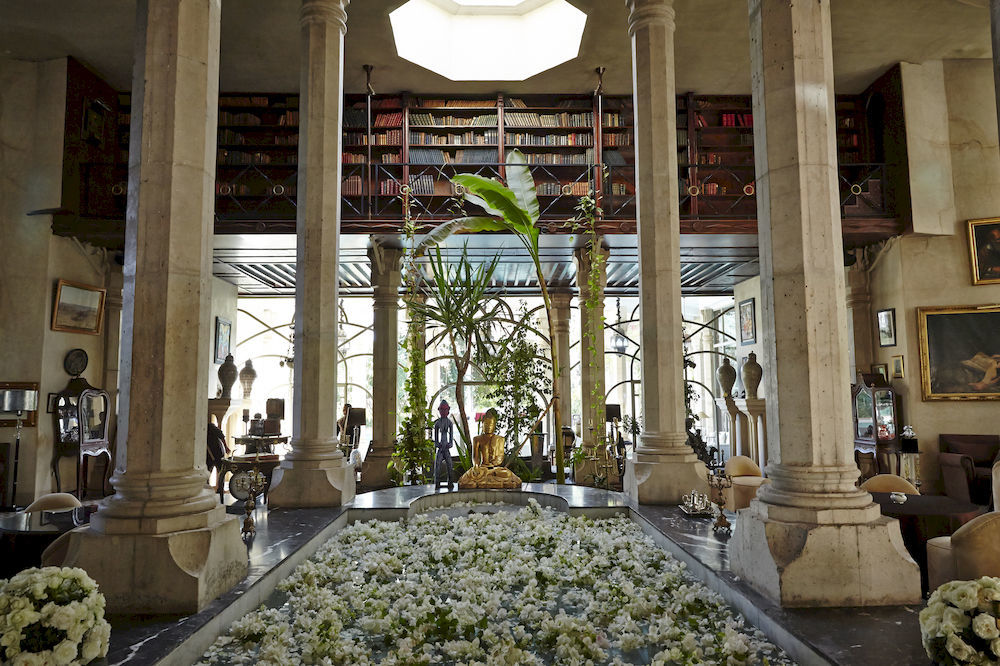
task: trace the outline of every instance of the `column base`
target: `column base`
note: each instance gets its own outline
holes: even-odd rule
[[[854,510],[841,509],[836,512],[844,522],[798,522],[787,519],[785,507],[774,507],[758,499],[752,500],[750,508],[739,512],[730,548],[732,571],[757,591],[785,607],[827,607],[895,605],[919,603],[921,599],[919,567],[909,555],[903,543],[898,522],[871,512],[868,507]]]
[[[241,539],[238,518],[226,514],[223,506],[209,512],[212,518],[206,527],[180,532],[152,534],[102,533],[89,526],[67,532],[45,550],[42,559],[43,566],[66,566],[83,568],[98,584],[107,601],[107,609],[109,613],[190,615],[199,611],[220,595],[234,587],[246,576],[248,566],[247,549]]]
[[[682,497],[693,490],[708,493],[705,464],[689,449],[687,453],[665,454],[650,454],[637,452],[634,459],[626,460],[625,476],[623,483],[624,492],[642,504],[658,505],[679,504]]]
[[[365,491],[372,491],[392,487],[388,466],[392,453],[391,447],[376,447],[375,443],[368,451],[362,464],[360,490]]]
[[[356,485],[354,469],[343,456],[320,460],[284,460],[279,468],[274,471],[268,497],[268,507],[288,508],[332,507],[340,506],[349,502],[354,498]]]

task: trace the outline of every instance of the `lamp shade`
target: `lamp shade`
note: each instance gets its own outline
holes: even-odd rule
[[[33,389],[11,388],[0,389],[0,412],[37,411],[38,391]]]

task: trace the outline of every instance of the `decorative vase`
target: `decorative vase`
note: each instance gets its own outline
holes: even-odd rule
[[[722,390],[723,397],[732,397],[732,388],[736,381],[737,375],[736,369],[730,363],[728,357],[724,357],[722,362],[717,371],[717,380]]]
[[[251,360],[247,360],[244,368],[239,373],[239,378],[243,392],[243,399],[249,399],[251,395],[253,383],[257,377],[257,373],[253,367]]]
[[[238,370],[234,362],[232,354],[226,356],[224,363],[220,367],[218,371],[218,377],[222,387],[221,398],[227,399],[231,399],[231,394],[232,388],[238,377]]]
[[[756,353],[750,352],[747,359],[742,368],[742,378],[746,393],[746,398],[754,400],[758,399],[758,390],[762,377],[762,367],[756,360]]]

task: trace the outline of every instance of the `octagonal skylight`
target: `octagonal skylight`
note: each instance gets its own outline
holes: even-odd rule
[[[389,15],[398,56],[456,81],[490,81],[523,80],[574,58],[578,55],[587,15],[564,0],[410,0]]]

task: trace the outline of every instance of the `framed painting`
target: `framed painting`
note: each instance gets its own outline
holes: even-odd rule
[[[978,285],[1000,283],[1000,218],[989,218],[968,220],[968,231],[973,284]]]
[[[919,339],[922,400],[1000,400],[1000,325],[1000,305],[925,307],[917,309]]]
[[[226,358],[230,353],[231,321],[221,317],[217,316],[215,322],[214,363],[219,364],[224,363]]]
[[[904,360],[902,355],[895,355],[891,357],[892,378],[896,379],[900,379],[904,378]]]
[[[106,292],[104,288],[59,279],[55,293],[51,330],[96,335],[100,333],[103,316]]]
[[[877,311],[876,320],[879,343],[880,347],[891,347],[897,344],[896,336],[895,313],[895,309],[885,309]]]
[[[740,302],[738,306],[738,317],[741,345],[750,345],[756,343],[755,304],[755,299],[751,298]]]
[[[872,374],[877,374],[881,376],[884,380],[888,381],[889,378],[888,373],[888,365],[884,363],[880,364],[875,364],[871,366]]]

